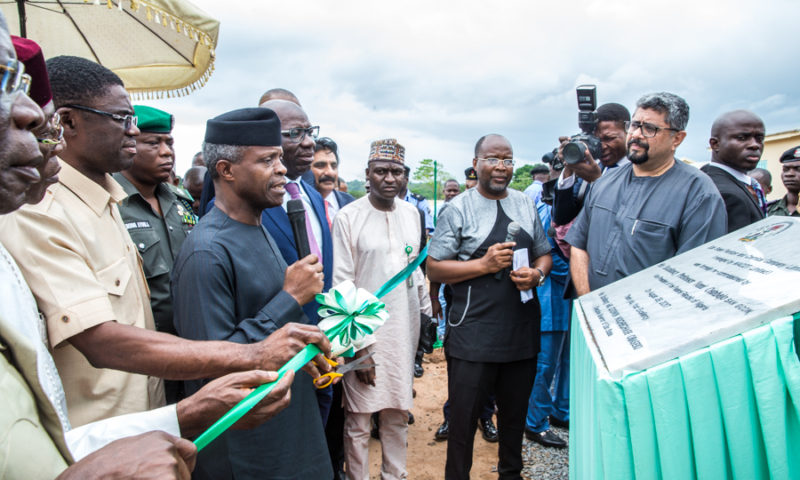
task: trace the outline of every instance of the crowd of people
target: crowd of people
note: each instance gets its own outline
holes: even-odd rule
[[[464,190],[455,178],[443,182],[445,203],[434,219],[426,199],[409,191],[405,147],[395,139],[374,140],[362,160],[369,194],[355,200],[337,176],[340,159],[336,141],[320,134],[296,96],[283,88],[268,90],[254,107],[225,112],[207,121],[203,147],[179,185],[174,185],[173,115],[152,107],[132,104],[121,80],[107,68],[84,58],[61,56],[47,59],[35,41],[11,36],[0,21],[0,295],[0,337],[3,407],[0,411],[0,478],[370,479],[369,438],[378,437],[382,448],[381,479],[414,478],[406,464],[408,425],[413,422],[414,378],[424,375],[423,353],[433,317],[446,355],[448,401],[435,440],[448,441],[444,479],[470,479],[474,436],[479,427],[485,440],[498,443],[498,478],[521,479],[523,436],[550,449],[568,445],[549,426],[569,426],[569,327],[572,299],[773,214],[799,216],[800,145],[780,156],[787,196],[769,204],[770,178],[756,168],[762,154],[766,127],[755,113],[740,110],[721,115],[710,128],[711,161],[699,169],[675,159],[690,116],[687,102],[665,91],[641,96],[633,112],[614,102],[598,107],[596,132],[602,155],[563,165],[560,149],[531,171],[533,183],[523,192],[509,188],[516,163],[511,142],[499,133],[480,137],[466,166]],[[381,299],[390,317],[349,360],[365,365],[323,388],[318,379],[330,370],[330,342],[319,328],[317,295],[347,281],[373,292],[427,249],[427,262]],[[190,441],[258,386],[278,379],[277,370],[309,343],[323,352],[296,374],[288,372],[264,401],[199,453]],[[303,202],[309,255],[297,244],[286,206],[293,200]]]

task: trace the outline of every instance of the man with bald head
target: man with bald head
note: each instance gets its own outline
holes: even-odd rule
[[[192,208],[196,216],[198,214],[204,185],[204,180],[207,170],[206,166],[192,166],[185,174],[183,181],[184,186],[187,192],[191,195],[193,200]]]
[[[755,168],[762,155],[765,132],[765,128],[762,120],[752,112],[743,109],[722,114],[713,123],[709,143],[712,153],[712,161],[701,168],[712,180],[724,200],[728,219],[727,232],[735,231],[765,217],[766,209],[765,195],[760,183],[746,173]]]
[[[508,188],[513,172],[514,163],[512,146],[504,136],[492,134],[477,140],[473,162],[478,181],[477,186],[453,198],[438,219],[438,224],[429,248],[427,270],[431,282],[445,283],[451,286],[452,294],[447,314],[448,327],[444,342],[448,371],[448,389],[451,413],[449,427],[445,480],[468,479],[472,463],[473,442],[480,410],[490,393],[494,393],[498,409],[499,453],[498,473],[500,479],[519,479],[522,466],[521,448],[528,398],[534,381],[540,338],[540,311],[534,288],[543,284],[552,264],[549,245],[532,199],[523,193]],[[514,250],[527,249],[527,266],[511,269]],[[506,240],[512,221],[520,227],[512,243]],[[532,298],[522,302],[520,291],[532,292]]]
[[[266,91],[261,97],[259,101],[259,106],[263,107],[266,102],[273,100],[284,100],[289,101],[296,104],[296,105],[300,106],[300,103],[296,95],[290,91],[286,89],[280,88],[273,88]]]

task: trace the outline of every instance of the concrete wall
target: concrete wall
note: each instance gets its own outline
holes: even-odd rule
[[[772,175],[772,185],[773,189],[772,193],[767,196],[767,200],[777,200],[781,198],[785,195],[786,191],[780,179],[781,172],[782,168],[779,159],[782,153],[790,148],[800,146],[800,129],[772,134],[766,136],[764,144],[764,149],[759,167],[766,168]]]

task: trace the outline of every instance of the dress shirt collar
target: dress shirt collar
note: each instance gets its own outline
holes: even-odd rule
[[[111,176],[125,192],[126,198],[131,197],[138,196],[142,198],[142,201],[146,201],[136,187],[121,173],[117,173]],[[162,182],[157,185],[155,191],[155,195],[159,200],[168,202],[171,200],[170,195],[171,192],[167,184]]]
[[[105,175],[106,187],[104,188],[88,178],[66,162],[59,158],[59,163],[61,167],[59,174],[59,183],[63,185],[83,201],[98,217],[101,216],[109,202],[118,203],[127,197],[125,190],[108,174]]]
[[[752,178],[745,174],[728,166],[718,162],[710,162],[710,165],[721,169],[733,176],[734,178],[748,186],[752,186]]]
[[[331,191],[325,198],[324,200],[330,205],[336,209],[340,208],[339,207],[339,203],[334,191]]]
[[[600,163],[601,169],[605,170],[607,169],[621,167],[629,163],[631,163],[630,162],[627,157],[628,156],[624,156],[616,163],[613,165],[608,167],[604,167],[602,163]]]

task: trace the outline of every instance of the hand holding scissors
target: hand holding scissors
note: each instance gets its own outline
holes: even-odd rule
[[[345,364],[341,365],[338,363],[325,357],[325,360],[333,367],[334,367],[332,371],[324,374],[315,380],[315,386],[319,389],[325,388],[333,383],[334,379],[341,377],[347,372],[352,371],[368,370],[376,366],[374,363],[364,364],[365,361],[373,356],[375,352],[371,352]],[[321,380],[327,376],[327,380],[323,380]],[[374,385],[374,378],[371,384]]]

